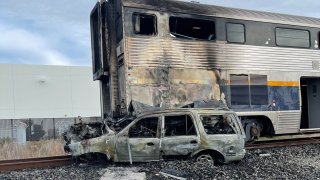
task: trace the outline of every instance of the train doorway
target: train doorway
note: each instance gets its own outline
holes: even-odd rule
[[[301,98],[302,102],[301,103],[302,107],[301,108],[302,112],[301,113],[301,120],[300,129],[311,129],[320,128],[320,78],[302,77],[301,76],[300,82]]]

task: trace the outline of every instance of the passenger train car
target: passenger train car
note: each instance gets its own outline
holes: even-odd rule
[[[93,59],[93,80],[100,80],[102,109],[103,117],[112,117],[125,116],[130,111],[130,102],[135,101],[155,107],[168,108],[180,107],[198,100],[217,100],[224,103],[238,114],[241,119],[248,138],[256,138],[261,135],[284,134],[320,130],[320,71],[319,67],[320,55],[319,43],[320,19],[215,6],[188,2],[168,0],[112,0],[106,1],[100,0],[93,9],[91,15],[91,32]]]

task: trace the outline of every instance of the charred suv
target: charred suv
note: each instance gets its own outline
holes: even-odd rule
[[[106,155],[108,159],[117,162],[136,162],[157,161],[162,159],[185,158],[194,158],[198,161],[202,161],[214,163],[224,163],[241,160],[245,154],[244,143],[245,135],[240,122],[234,111],[204,108],[179,108],[177,109],[159,110],[143,113],[139,115],[128,125],[116,133],[103,123],[99,127],[95,125],[94,127],[88,124],[82,126],[82,130],[70,132],[65,136],[67,140],[66,150],[74,156],[79,156],[92,153],[101,153]],[[90,132],[99,136],[86,138]]]

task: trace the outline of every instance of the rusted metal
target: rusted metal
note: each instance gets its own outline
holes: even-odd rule
[[[43,168],[52,167],[63,166],[72,164],[72,156],[68,155],[64,156],[58,156],[48,157],[34,158],[22,159],[6,160],[0,161],[0,172],[18,170],[30,168]]]

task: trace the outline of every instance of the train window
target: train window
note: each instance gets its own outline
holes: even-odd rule
[[[267,105],[268,103],[268,92],[267,79],[267,75],[256,75],[250,74],[250,87],[251,101],[251,105]]]
[[[284,28],[276,28],[276,43],[278,46],[291,47],[296,47],[309,48],[310,46],[310,35],[309,31],[305,30],[292,29]]]
[[[230,80],[231,100],[231,104],[234,105],[267,105],[268,103],[268,95],[267,76],[265,75],[253,75],[255,74],[246,75],[240,74],[242,75],[230,75]]]
[[[230,75],[230,81],[231,99],[231,104],[234,105],[249,105],[249,86],[248,75],[244,75],[240,74],[242,75]]]
[[[227,41],[233,43],[244,43],[245,41],[245,28],[243,24],[231,23],[227,23],[226,25],[227,37]]]
[[[134,32],[135,34],[146,35],[156,35],[157,33],[157,27],[156,16],[154,15],[152,15],[135,13],[133,15],[133,24]]]
[[[200,40],[215,40],[215,23],[214,21],[199,19],[186,18],[178,17],[170,17],[169,21],[170,31],[170,35],[174,37],[181,38],[191,39]]]
[[[92,13],[90,17],[91,35],[91,39],[93,58],[93,71],[94,75],[96,73],[102,68],[102,64],[100,58],[100,50],[101,46],[100,37],[100,25],[99,12],[99,8],[96,7]]]

